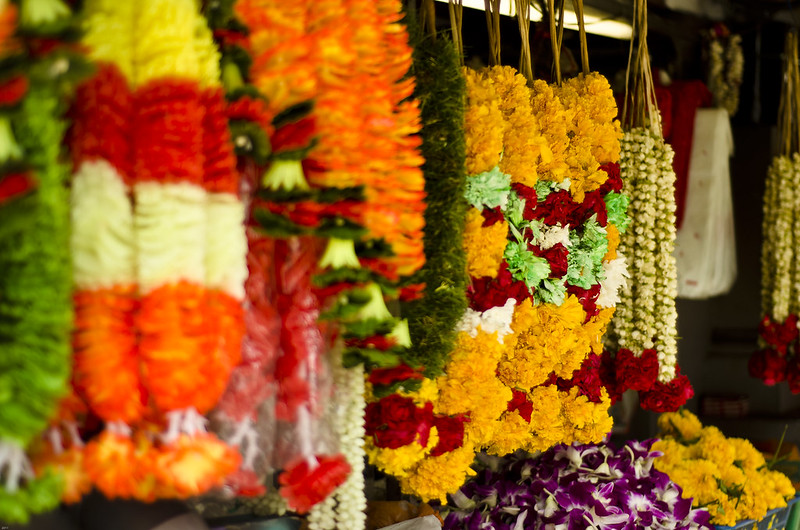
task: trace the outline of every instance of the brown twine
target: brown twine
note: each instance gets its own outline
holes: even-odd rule
[[[556,84],[560,86],[562,81],[561,76],[560,53],[560,39],[556,29],[554,0],[548,0],[548,13],[550,33],[552,53],[553,57],[553,67]],[[561,4],[563,6],[563,0]]]
[[[489,54],[490,65],[497,66],[501,64],[500,20],[500,0],[484,0],[485,4],[485,12],[489,36],[490,53]]]
[[[530,4],[529,0],[515,0],[516,15],[519,27],[522,44],[520,58],[520,71],[529,83],[533,84],[533,76],[532,61],[530,45]]]
[[[781,133],[782,149],[782,155],[789,156],[800,149],[800,119],[797,115],[800,111],[800,62],[798,58],[798,36],[795,31],[791,31],[787,34],[783,57],[784,73],[779,108],[779,129]]]
[[[428,34],[435,43],[436,38],[436,18],[434,0],[422,0],[420,21],[423,32]]]
[[[588,48],[584,21],[583,6],[583,0],[573,0],[572,2],[576,17],[578,22],[581,54],[582,66],[582,70],[585,75],[590,73],[588,57]]]
[[[656,136],[662,137],[661,122],[656,100],[655,91],[647,43],[647,0],[635,0],[634,5],[632,32],[626,76],[625,96],[623,105],[622,118],[623,123],[628,129],[636,127],[649,127]],[[634,46],[637,52],[634,55]]]
[[[458,55],[459,63],[462,67],[464,64],[464,54],[462,30],[463,12],[463,0],[448,0],[448,4],[451,28],[452,39]]]

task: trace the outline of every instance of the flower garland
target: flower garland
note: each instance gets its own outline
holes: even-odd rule
[[[663,139],[660,116],[656,103],[647,45],[647,3],[639,0],[634,7],[635,30],[640,36],[635,54],[632,38],[628,80],[626,84],[626,100],[624,120],[627,129],[622,141],[620,171],[626,183],[626,191],[630,197],[630,225],[619,241],[619,251],[631,257],[629,265],[630,280],[623,289],[606,340],[607,349],[602,359],[604,384],[616,402],[627,389],[638,389],[642,408],[659,412],[676,410],[694,395],[687,376],[681,375],[677,363],[677,314],[675,304],[677,293],[677,267],[673,254],[676,236],[675,173],[673,169],[673,150]]]
[[[404,357],[404,361],[413,367],[423,367],[428,376],[439,375],[448,355],[454,347],[456,325],[467,306],[466,290],[469,277],[465,271],[467,262],[462,241],[467,203],[463,199],[466,184],[464,119],[465,107],[465,81],[459,67],[456,49],[449,39],[424,39],[413,31],[419,26],[412,20],[408,25],[414,45],[412,72],[416,80],[415,96],[420,102],[420,113],[423,126],[421,132],[422,140],[421,153],[425,159],[423,168],[426,198],[424,238],[425,264],[412,283],[424,283],[425,289],[422,298],[401,305],[401,313],[408,321],[410,335],[413,346]]]
[[[763,204],[761,270],[761,311],[762,319],[759,325],[759,350],[751,356],[748,367],[751,376],[761,379],[770,386],[786,380],[792,393],[800,393],[800,358],[798,354],[798,315],[800,311],[800,275],[795,264],[795,250],[800,232],[800,196],[797,192],[797,187],[800,183],[800,162],[796,134],[797,107],[795,93],[800,72],[796,37],[792,34],[787,34],[784,56],[784,79],[781,96],[781,113],[779,123],[782,139],[781,155],[775,157],[768,169]]]
[[[791,482],[784,474],[769,469],[762,454],[748,440],[737,438],[726,438],[716,427],[703,425],[690,411],[683,410],[676,412],[663,414],[657,419],[662,438],[652,448],[663,453],[663,457],[656,460],[655,467],[666,474],[684,489],[685,496],[693,498],[693,506],[706,508],[711,515],[711,523],[732,526],[742,519],[762,519],[769,509],[787,506],[785,501],[796,494]]]
[[[45,430],[68,388],[70,355],[69,337],[73,316],[70,297],[68,179],[69,169],[63,162],[62,142],[67,128],[64,101],[85,69],[78,51],[67,42],[74,23],[72,11],[61,2],[26,1],[19,4],[0,2],[0,125],[0,260],[3,273],[0,282],[0,347],[3,351],[0,370],[3,392],[0,416],[0,521],[24,525],[32,514],[48,511],[57,506],[65,480],[56,467],[34,467],[26,454],[30,450],[35,461],[39,434]]]
[[[642,442],[630,441],[618,449],[611,444],[573,445],[560,444],[534,458],[527,456],[511,456],[493,462],[454,494],[444,526],[448,530],[484,527],[499,529],[561,527],[566,528],[648,529],[663,528],[711,529],[708,511],[701,509],[691,509],[691,500],[682,496],[681,488],[664,473],[652,467],[659,462],[660,453],[652,449],[655,439]]]
[[[607,384],[615,402],[628,387],[638,390],[643,408],[660,412],[675,410],[693,395],[688,379],[677,369],[677,314],[675,308],[677,289],[676,263],[672,254],[676,232],[674,222],[674,172],[671,165],[672,151],[660,136],[649,129],[636,128],[625,133],[622,144],[621,170],[631,197],[630,210],[632,220],[627,232],[620,238],[619,251],[636,257],[629,265],[631,280],[623,290],[608,338],[610,349],[615,352],[613,359],[606,352],[606,363],[612,366]],[[644,367],[653,365],[650,359],[655,354],[658,369],[656,373]]]
[[[731,33],[729,29],[723,24],[716,24],[713,28],[707,31],[708,45],[708,89],[713,94],[714,106],[726,109],[730,117],[735,115],[739,105],[739,92],[743,76],[744,58],[741,43],[741,35]]]
[[[244,207],[238,196],[239,179],[222,104],[217,51],[195,3],[152,0],[123,4],[99,1],[85,4],[86,33],[84,40],[93,58],[101,63],[99,75],[82,87],[74,111],[76,124],[71,139],[75,169],[73,189],[73,251],[76,313],[74,390],[105,424],[105,430],[82,449],[79,437],[68,450],[84,453],[66,463],[79,463],[88,480],[76,480],[76,487],[93,484],[108,497],[132,497],[147,501],[165,497],[186,497],[200,494],[215,486],[238,465],[238,453],[206,431],[204,415],[217,402],[239,357],[243,323],[242,301],[245,273]],[[58,457],[63,448],[55,443],[44,460]],[[80,491],[66,492],[73,499]]]
[[[502,455],[520,448],[544,450],[559,442],[600,441],[612,426],[607,411],[610,400],[599,379],[600,337],[613,312],[616,291],[625,274],[624,258],[616,254],[615,226],[626,227],[625,200],[619,193],[621,180],[612,179],[590,151],[595,144],[609,148],[595,150],[605,165],[616,160],[609,150],[618,149],[619,124],[611,121],[616,108],[607,83],[596,73],[568,83],[556,90],[540,81],[531,90],[513,69],[497,67],[479,72],[467,70],[467,170],[469,175],[465,195],[470,204],[464,236],[468,271],[484,271],[485,275],[473,278],[469,291],[470,305],[460,324],[456,347],[441,377],[423,380],[419,390],[384,396],[376,392],[367,400],[367,454],[376,466],[398,477],[402,490],[426,499],[444,499],[470,475],[474,451],[483,450]],[[596,136],[589,141],[579,136],[591,130]],[[590,115],[597,116],[598,126],[592,130]],[[554,161],[554,153],[561,153],[561,162]],[[557,92],[562,91],[566,108]]]

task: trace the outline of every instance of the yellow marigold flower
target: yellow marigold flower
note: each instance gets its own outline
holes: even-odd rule
[[[421,462],[430,451],[438,442],[435,426],[432,430],[426,447],[422,447],[419,442],[419,438],[413,443],[394,449],[376,447],[372,441],[367,437],[365,441],[365,450],[370,462],[383,471],[398,477],[404,476],[411,472],[418,463]]]
[[[571,377],[573,371],[579,368],[590,349],[590,339],[583,330],[585,313],[577,297],[570,295],[561,306],[546,304],[533,306],[530,300],[525,300],[516,306],[512,323],[512,328],[517,336],[517,341],[513,348],[508,348],[498,367],[499,378],[508,386],[514,388],[530,389],[544,382],[552,371],[561,377]]]
[[[728,438],[728,443],[734,447],[736,456],[735,458],[745,470],[756,470],[766,464],[763,454],[754,447],[750,441],[740,438]]]
[[[479,277],[483,276],[496,277],[503,260],[503,254],[508,241],[508,223],[504,220],[487,227],[482,226],[484,219],[479,210],[471,206],[468,210],[464,231],[463,242],[467,257],[467,269],[469,274],[474,277]]]
[[[521,448],[525,447],[531,437],[532,424],[527,421],[516,411],[511,411],[503,414],[498,423],[499,424],[487,449],[490,454],[501,456],[511,453]]]
[[[512,336],[508,335],[504,338],[505,344],[499,344],[495,333],[489,334],[479,330],[474,338],[464,331],[458,335],[456,346],[445,369],[445,375],[436,379],[439,390],[439,401],[434,403],[434,410],[439,413],[452,415],[461,414],[469,414],[470,420],[465,426],[465,437],[469,438],[475,445],[482,445],[490,441],[497,427],[497,419],[507,410],[507,403],[512,399],[512,391],[496,378],[497,363],[503,354],[505,348],[514,343]]]
[[[129,82],[133,82],[134,76],[133,58],[135,14],[137,9],[136,2],[113,0],[88,0],[84,3],[83,14],[83,32],[82,43],[88,47],[88,55],[92,60],[112,63],[117,66]]]
[[[468,175],[476,175],[490,170],[499,164],[501,155],[503,151],[503,139],[507,125],[499,108],[500,97],[495,92],[493,84],[478,72],[471,69],[464,69],[467,89],[467,108],[465,116],[466,156],[466,167]]]
[[[437,499],[443,503],[447,502],[446,495],[456,492],[463,484],[467,477],[475,475],[475,471],[470,467],[474,460],[475,448],[470,444],[465,443],[463,447],[436,457],[427,457],[415,468],[414,472],[399,478],[402,493],[415,495],[426,501]]]
[[[555,93],[552,86],[541,80],[535,80],[531,92],[531,106],[539,126],[546,141],[547,151],[543,148],[541,152],[541,159],[536,169],[538,178],[557,182],[561,182],[567,175],[568,167],[563,158],[569,143],[567,133],[567,124],[569,120],[563,105]]]
[[[556,386],[538,386],[529,391],[528,400],[534,405],[531,417],[531,430],[533,435],[529,441],[525,449],[531,452],[546,450],[556,444],[562,442],[568,443],[572,440],[568,438],[571,428],[563,413],[561,401],[565,394],[558,391]]]
[[[606,227],[608,242],[608,250],[603,259],[603,261],[608,262],[612,261],[617,258],[617,250],[619,245],[620,239],[619,229],[612,223],[608,223]]]
[[[565,419],[565,424],[573,427],[572,440],[579,443],[600,443],[613,427],[613,418],[607,413],[610,406],[610,399],[605,389],[601,389],[601,403],[590,402],[586,396],[578,395],[578,388],[572,388],[562,402],[562,413]]]
[[[692,413],[684,408],[675,412],[664,413],[659,416],[657,423],[661,437],[673,437],[682,440],[694,440],[700,437],[703,426],[699,419]]]
[[[736,450],[728,441],[718,428],[710,426],[702,430],[699,442],[695,446],[695,450],[698,458],[704,458],[710,460],[714,460],[720,468],[732,466],[736,458]]]
[[[603,350],[602,338],[605,333],[608,324],[613,317],[616,310],[615,306],[607,308],[602,308],[597,315],[591,318],[583,327],[583,332],[589,341],[591,350],[596,354],[601,354]]]
[[[422,407],[429,402],[434,403],[438,401],[439,392],[439,388],[436,380],[425,378],[418,389],[413,392],[399,392],[399,394],[405,397],[411,397],[414,401],[416,405]]]

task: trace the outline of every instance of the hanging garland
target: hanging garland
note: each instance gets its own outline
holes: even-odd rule
[[[774,158],[768,170],[764,198],[764,215],[762,223],[763,240],[761,258],[762,277],[761,282],[761,309],[762,319],[759,325],[759,350],[752,355],[749,362],[749,373],[769,386],[786,380],[792,393],[800,393],[800,364],[798,354],[798,315],[800,311],[800,274],[796,265],[795,249],[800,233],[800,220],[797,187],[800,183],[800,155],[798,149],[800,134],[797,117],[800,71],[796,33],[788,33],[784,57],[784,81],[782,86],[779,125],[782,141],[781,154]]]
[[[617,287],[624,277],[624,261],[610,251],[607,225],[625,225],[624,205],[617,198],[622,181],[610,179],[598,160],[608,164],[618,156],[619,125],[614,123],[615,105],[608,83],[597,74],[585,75],[554,88],[538,80],[530,90],[524,78],[506,66],[478,72],[467,70],[466,159],[468,177],[465,195],[470,205],[464,235],[468,271],[474,276],[468,294],[471,306],[461,319],[456,347],[441,377],[423,380],[420,390],[382,397],[369,396],[366,416],[367,450],[371,462],[399,479],[402,491],[428,499],[442,499],[456,490],[471,473],[470,465],[478,449],[501,455],[520,449],[538,452],[562,441],[599,441],[612,426],[607,411],[609,399],[598,378],[600,338],[613,310]],[[370,381],[379,384],[378,375],[373,372]],[[608,265],[618,259],[622,268]]]
[[[0,333],[0,388],[0,521],[25,525],[30,515],[51,510],[58,504],[65,480],[54,467],[33,467],[25,451],[36,452],[39,434],[46,428],[68,388],[70,355],[69,337],[73,316],[70,299],[71,287],[69,257],[68,167],[63,163],[62,142],[68,125],[65,119],[65,102],[75,84],[87,71],[77,49],[68,42],[76,26],[71,10],[59,1],[28,1],[18,3],[0,2],[0,137]]]
[[[646,2],[638,2],[635,7],[634,19],[638,40],[637,52],[633,54],[633,40],[629,74],[633,85],[626,95],[625,120],[627,129],[622,141],[620,171],[630,198],[629,212],[631,221],[626,232],[620,237],[619,252],[634,257],[629,264],[630,280],[621,292],[620,301],[606,340],[608,348],[603,357],[603,379],[613,401],[621,399],[622,393],[629,389],[638,390],[642,408],[659,412],[675,410],[694,394],[688,380],[677,367],[677,315],[675,307],[677,292],[677,271],[673,253],[676,234],[674,189],[675,175],[672,166],[673,150],[663,139],[658,111],[656,107],[647,48]]]
[[[741,43],[741,35],[731,33],[729,29],[723,24],[719,23],[706,32],[706,36],[708,40],[708,88],[713,96],[714,106],[726,109],[730,116],[734,116],[738,110],[740,86],[742,82],[744,63],[744,58]]]

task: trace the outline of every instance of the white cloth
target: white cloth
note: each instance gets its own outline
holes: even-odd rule
[[[729,115],[725,109],[698,109],[696,116],[683,225],[677,233],[675,248],[678,279],[678,297],[693,299],[701,299],[724,294],[732,287],[736,277],[736,255],[729,159],[733,152],[733,141]]]

